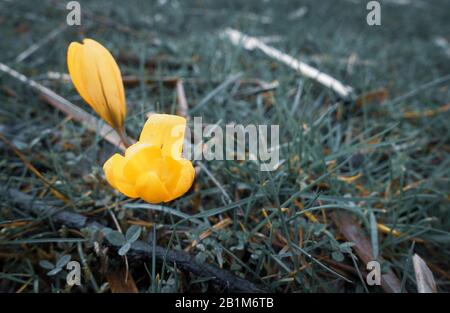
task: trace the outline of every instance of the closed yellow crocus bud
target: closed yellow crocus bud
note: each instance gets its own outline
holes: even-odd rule
[[[118,131],[122,131],[126,112],[126,106],[124,89],[120,70],[111,53],[103,46],[99,43],[91,39],[84,39],[82,44],[73,41],[69,46],[67,56],[68,70],[75,88],[83,99],[93,108],[96,113],[112,127]]]
[[[140,198],[151,203],[168,202],[179,197],[189,190],[195,177],[195,171],[190,161],[182,158],[182,150],[186,124],[186,119],[180,116],[163,114],[155,114],[150,116],[143,128],[138,142],[127,148],[124,156],[116,154],[106,161],[103,167],[107,180],[111,186],[127,196],[133,198]]]

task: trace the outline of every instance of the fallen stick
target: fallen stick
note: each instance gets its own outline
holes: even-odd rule
[[[0,71],[5,73],[14,78],[27,85],[39,93],[41,98],[46,102],[71,117],[92,132],[98,132],[101,137],[123,150],[125,148],[120,138],[114,130],[110,126],[72,103],[54,92],[50,89],[30,79],[6,65],[0,62]]]
[[[324,86],[332,89],[343,98],[348,98],[353,92],[353,88],[342,83],[336,79],[303,62],[296,59],[291,56],[280,51],[266,44],[257,38],[245,35],[237,30],[230,28],[226,28],[224,33],[230,40],[236,46],[242,45],[245,49],[250,50],[258,49],[262,51],[267,55],[283,63],[299,72],[303,75],[318,82]]]
[[[238,277],[227,271],[210,264],[204,263],[198,263],[190,254],[180,250],[171,250],[154,244],[150,244],[143,241],[134,242],[127,255],[136,259],[142,259],[146,260],[151,259],[153,255],[158,259],[169,264],[174,264],[176,267],[189,272],[197,276],[211,278],[214,283],[226,289],[231,292],[243,292],[252,293],[265,291],[259,288],[251,282]],[[40,200],[36,200],[31,196],[17,190],[9,190],[9,199],[23,209],[27,210],[38,216],[51,215],[56,223],[80,230],[90,226],[98,228],[100,231],[105,227],[101,224],[87,217],[77,213],[61,210],[50,205]],[[116,249],[118,248],[106,243],[110,249]]]

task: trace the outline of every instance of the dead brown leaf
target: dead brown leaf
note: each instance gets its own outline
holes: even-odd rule
[[[333,213],[332,218],[334,222],[338,227],[341,233],[347,241],[355,243],[354,244],[353,248],[357,255],[364,265],[364,269],[366,267],[367,263],[373,260],[373,255],[371,242],[366,236],[358,223],[353,218],[349,213],[337,211]],[[385,273],[381,275],[381,288],[388,293],[401,293],[401,285],[399,280],[392,269],[388,269]],[[380,255],[378,261],[382,262],[383,260]]]
[[[110,270],[106,273],[106,277],[110,287],[112,293],[137,293],[139,292],[135,282],[133,278],[129,272],[125,273],[126,271],[123,269],[113,269],[115,270]]]

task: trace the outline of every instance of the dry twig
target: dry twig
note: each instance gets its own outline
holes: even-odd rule
[[[313,67],[286,54],[272,47],[267,45],[257,38],[246,35],[232,28],[227,28],[224,33],[234,45],[241,45],[248,50],[252,50],[256,48],[262,51],[267,55],[283,63],[299,72],[303,75],[318,82],[323,85],[334,90],[337,93],[344,98],[348,98],[353,92],[353,88],[342,83],[329,75],[322,72]]]
[[[98,132],[100,136],[109,142],[123,150],[125,148],[121,141],[121,139],[115,131],[110,126],[72,103],[48,88],[28,78],[24,75],[14,70],[8,66],[0,62],[0,70],[30,87],[39,93],[41,98],[46,102],[67,115],[72,117],[76,121],[80,123],[89,130],[93,132]]]
[[[198,263],[193,256],[183,251],[176,250],[172,250],[156,245],[153,243],[149,244],[141,241],[134,242],[127,255],[142,260],[149,260],[154,254],[156,258],[169,264],[174,264],[176,267],[189,272],[197,276],[211,278],[212,282],[232,292],[265,292],[252,283],[233,274],[210,264]],[[23,209],[28,210],[39,216],[52,216],[55,222],[70,228],[75,228],[79,230],[90,226],[94,227],[101,231],[105,226],[80,214],[68,211],[61,210],[51,206],[43,201],[37,200],[26,194],[16,190],[9,190],[10,195],[9,199]],[[112,250],[118,248],[110,245],[109,245]]]

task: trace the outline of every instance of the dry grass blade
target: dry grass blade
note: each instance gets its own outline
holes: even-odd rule
[[[431,271],[424,261],[418,254],[414,254],[413,259],[413,265],[417,283],[418,293],[436,293],[437,289],[435,281],[433,275]]]
[[[406,235],[399,231],[381,223],[377,223],[377,229],[381,232],[385,234],[391,235],[398,238],[406,236]],[[420,238],[414,237],[412,237],[408,240],[414,241],[418,243],[424,243],[424,240]]]
[[[23,61],[34,53],[38,50],[43,46],[55,38],[66,30],[68,26],[66,23],[65,23],[51,31],[45,36],[36,43],[32,45],[24,51],[17,56],[15,60],[17,62],[21,62]]]
[[[29,170],[35,174],[51,191],[55,196],[57,198],[65,202],[69,202],[68,198],[55,188],[52,183],[48,180],[32,165],[18,148],[1,134],[0,135],[0,140],[4,142],[19,158]]]
[[[178,106],[177,114],[181,116],[186,117],[186,119],[189,119],[188,110],[189,109],[188,104],[185,93],[183,81],[180,79],[178,79],[176,85],[176,92],[177,96]]]
[[[212,226],[212,228],[206,230],[199,235],[199,239],[192,242],[191,245],[186,248],[185,251],[189,252],[190,251],[202,240],[210,236],[213,232],[213,230],[216,231],[225,228],[231,224],[232,224],[232,220],[228,217],[229,218],[224,219]]]
[[[162,77],[158,79],[150,79],[152,78],[145,79],[145,83],[148,84],[157,84],[161,83],[166,86],[168,87],[172,87],[176,86],[179,79],[178,77]],[[132,75],[126,75],[122,77],[124,85],[126,86],[130,86],[130,87],[139,85],[142,79],[140,77]]]
[[[371,102],[376,102],[381,103],[385,101],[389,96],[389,91],[385,88],[381,88],[379,89],[370,91],[360,96],[356,99],[356,103],[355,103],[357,107],[360,107],[366,103]]]
[[[444,113],[450,110],[450,103],[447,104],[436,109],[431,109],[423,111],[406,112],[404,113],[404,117],[407,119],[414,119],[422,117],[431,117],[438,114],[443,113]]]

